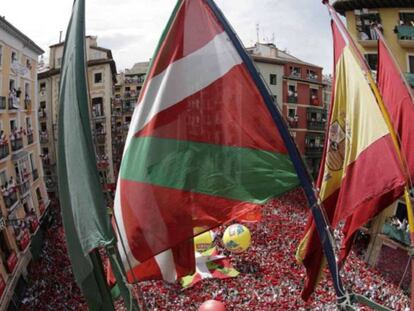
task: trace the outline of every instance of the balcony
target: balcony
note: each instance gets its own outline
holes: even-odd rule
[[[319,106],[320,104],[319,98],[315,96],[311,96],[310,100],[310,104],[314,106]]]
[[[40,142],[43,144],[45,144],[49,142],[48,136],[47,132],[40,132]]]
[[[288,97],[288,103],[296,103],[298,102],[298,98],[297,95],[291,95],[289,96]]]
[[[5,110],[7,108],[6,97],[2,96],[0,96],[0,110]]]
[[[97,111],[93,110],[92,113],[92,118],[94,119],[98,119],[105,118],[105,116],[103,112],[104,111]]]
[[[297,79],[301,79],[301,72],[299,71],[293,71],[291,72],[289,77]]]
[[[16,138],[13,140],[11,140],[11,144],[12,152],[15,152],[23,148],[23,139],[21,136],[20,138]]]
[[[290,128],[298,128],[298,122],[297,118],[292,118],[288,117],[288,123]]]
[[[29,180],[25,180],[22,182],[18,183],[18,189],[21,196],[23,196],[28,192],[30,191],[30,184]]]
[[[39,119],[43,119],[47,117],[47,115],[45,109],[46,108],[40,108],[38,112]]]
[[[39,174],[37,169],[34,169],[32,172],[33,181],[35,181],[39,178]]]
[[[9,96],[11,97],[8,97],[8,109],[11,110],[15,110],[17,111],[19,107],[18,101],[17,97],[13,96]]]
[[[42,163],[43,167],[47,168],[51,166],[52,164],[50,159],[48,155],[44,155],[43,157],[42,155]]]
[[[26,110],[30,111],[32,106],[32,103],[30,98],[26,98],[24,101],[24,110]]]
[[[28,132],[27,137],[28,143],[29,145],[33,143],[34,141],[34,136],[32,132],[29,132],[29,130],[26,132]]]
[[[2,193],[3,199],[7,209],[10,210],[11,210],[18,201],[18,199],[16,191],[11,187],[6,188],[8,189],[3,188],[2,191]]]
[[[326,122],[324,121],[313,121],[308,120],[307,122],[307,126],[308,130],[323,131],[324,131],[326,126]]]
[[[319,77],[316,73],[308,73],[307,75],[307,79],[314,82],[320,82]]]
[[[307,145],[305,147],[305,155],[308,157],[321,157],[323,152],[323,146],[319,146]]]
[[[0,160],[4,159],[5,158],[9,155],[10,151],[9,153],[9,146],[8,142],[4,142],[0,144]]]
[[[26,230],[18,242],[18,244],[20,251],[24,251],[28,246],[30,243],[30,235]]]
[[[399,43],[402,47],[409,48],[413,48],[414,46],[414,26],[403,25],[401,26],[397,26],[395,30],[396,31]]]
[[[405,73],[405,77],[409,85],[413,88],[414,88],[414,73]]]
[[[96,143],[100,145],[105,145],[106,141],[106,133],[99,133],[95,135],[96,139]]]
[[[133,112],[135,107],[133,106],[124,106],[123,108],[123,112],[126,113],[131,113]]]

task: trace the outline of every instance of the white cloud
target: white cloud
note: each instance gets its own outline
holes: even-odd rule
[[[260,40],[266,38],[270,41],[274,33],[276,45],[282,49],[286,49],[294,55],[304,60],[324,67],[326,72],[330,72],[332,65],[332,48],[329,19],[326,10],[319,1],[299,0],[215,0],[235,29],[245,45],[252,45],[256,40],[256,23],[260,24]],[[130,67],[136,62],[148,60],[151,56],[177,0],[87,0],[87,34],[98,36],[99,42],[102,46],[112,49],[118,70]],[[56,43],[59,38],[59,31],[65,31],[70,16],[73,0],[40,0],[36,1],[20,0],[2,2],[0,14],[47,51],[49,45]]]

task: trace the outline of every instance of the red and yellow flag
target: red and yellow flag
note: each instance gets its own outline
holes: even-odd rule
[[[370,219],[376,215],[399,197],[403,192],[405,181],[389,131],[368,80],[361,66],[361,57],[355,47],[350,36],[334,10],[330,8],[331,12],[334,43],[334,59],[335,63],[334,74],[333,96],[331,106],[329,130],[327,134],[325,154],[319,177],[318,187],[320,191],[319,195],[333,228],[344,222],[344,238],[340,261],[345,258],[352,243],[355,232]],[[305,265],[307,272],[307,279],[302,296],[306,301],[313,291],[321,275],[324,260],[322,249],[313,219],[310,217],[305,234],[298,251],[298,258]]]

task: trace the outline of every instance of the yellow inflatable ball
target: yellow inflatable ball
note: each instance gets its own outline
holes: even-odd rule
[[[223,239],[222,240],[225,248],[230,251],[234,253],[241,253],[247,250],[251,243],[251,236],[250,232],[248,228],[240,224],[233,224],[226,229],[223,235]]]
[[[197,252],[201,253],[211,248],[214,240],[214,235],[212,231],[208,231],[194,237],[194,241],[195,249]]]

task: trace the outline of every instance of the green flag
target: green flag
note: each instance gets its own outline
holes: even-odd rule
[[[114,243],[114,237],[106,210],[106,205],[99,180],[89,121],[88,105],[89,101],[87,83],[85,40],[85,0],[75,0],[73,7],[72,15],[67,31],[61,73],[59,107],[58,159],[57,160],[60,198],[63,221],[69,254],[75,279],[82,290],[84,296],[88,303],[90,310],[113,310],[112,300],[106,285],[99,256],[96,252],[91,253],[94,249],[107,246]]]

